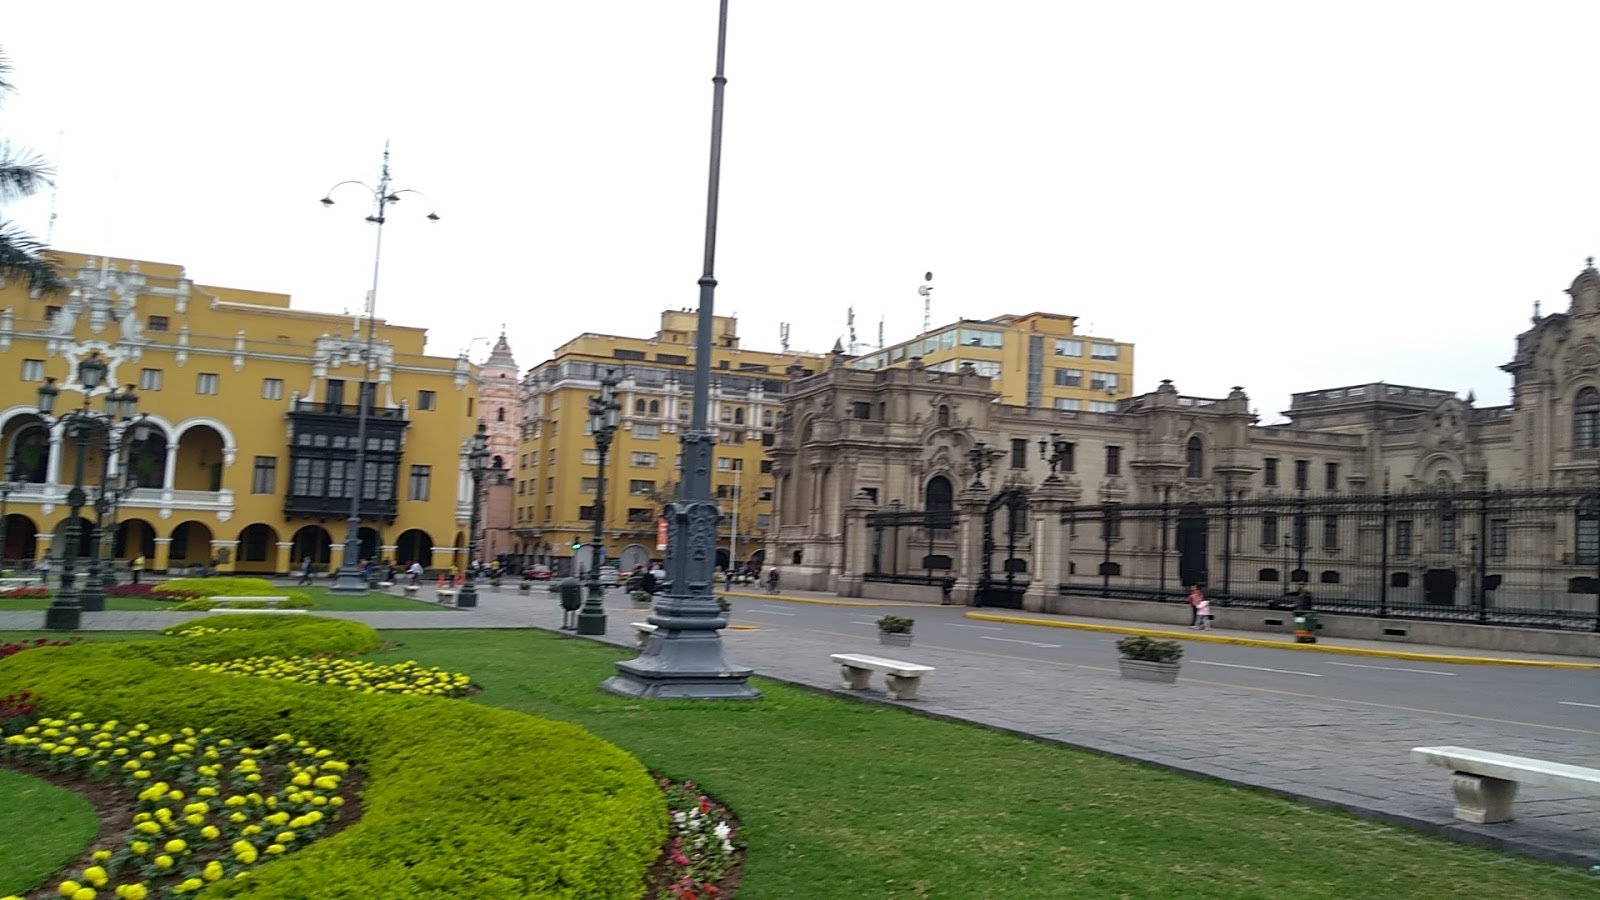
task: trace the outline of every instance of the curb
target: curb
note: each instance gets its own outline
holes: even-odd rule
[[[887,601],[866,601],[832,600],[798,597],[780,594],[762,594],[743,592],[722,592],[724,596],[773,601],[779,601],[819,605],[850,607],[908,607],[913,606],[924,607],[929,605],[922,603]]]
[[[1277,640],[1209,635],[1133,627],[1099,625],[973,612],[966,612],[965,618],[978,620],[1109,633],[1136,635],[1168,639],[1255,647],[1452,664],[1521,666],[1553,669],[1600,670],[1600,663],[1590,663],[1433,654],[1397,650],[1393,651],[1320,644],[1304,644]]]

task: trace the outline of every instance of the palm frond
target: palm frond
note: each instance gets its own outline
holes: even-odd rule
[[[15,86],[10,82],[10,77],[13,71],[13,67],[3,50],[0,50],[0,98],[4,95],[15,91]]]
[[[0,139],[0,201],[15,200],[32,195],[42,188],[53,186],[55,170],[44,158],[25,149],[13,147],[9,142]]]
[[[9,221],[0,221],[0,278],[25,278],[32,288],[47,293],[63,292],[67,287],[56,266],[48,257],[48,247],[41,241]]]

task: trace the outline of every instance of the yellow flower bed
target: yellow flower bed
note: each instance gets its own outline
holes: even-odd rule
[[[190,637],[196,637],[244,630],[239,628],[223,628],[194,625],[187,626],[175,626],[162,632],[165,636]]]
[[[263,746],[249,746],[206,729],[181,728],[169,733],[144,723],[96,722],[76,711],[64,717],[43,719],[0,739],[0,757],[30,763],[59,774],[114,779],[137,796],[138,804],[126,831],[112,846],[95,849],[91,864],[57,885],[58,894],[71,900],[95,900],[101,895],[134,900],[151,894],[184,896],[225,878],[246,878],[257,865],[305,846],[337,818],[346,801],[338,788],[350,767],[326,750],[282,732]]]
[[[424,667],[412,660],[394,664],[381,664],[329,656],[286,658],[271,655],[209,663],[192,663],[187,668],[216,674],[239,675],[271,678],[301,683],[330,685],[364,693],[391,693],[428,696],[456,697],[468,693],[473,686],[469,676],[433,667]]]

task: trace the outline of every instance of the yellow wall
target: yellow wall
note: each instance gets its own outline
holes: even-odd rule
[[[535,367],[524,380],[523,440],[518,447],[513,528],[523,553],[538,555],[535,543],[550,543],[553,557],[571,557],[573,542],[590,543],[593,523],[579,517],[581,507],[593,505],[595,494],[584,491],[584,480],[595,478],[598,466],[584,455],[595,447],[593,436],[584,435],[588,398],[599,393],[595,379],[608,365],[623,375],[628,365],[674,374],[677,383],[650,384],[648,377],[624,382],[618,389],[622,420],[607,460],[605,547],[613,557],[628,544],[640,544],[656,559],[656,524],[661,502],[679,478],[680,429],[687,430],[692,393],[696,318],[693,312],[667,311],[657,334],[650,339],[586,333],[562,345],[552,359]],[[739,507],[739,560],[747,560],[762,547],[773,525],[759,526],[760,517],[770,516],[772,476],[760,472],[765,455],[762,434],[773,434],[783,394],[764,392],[756,397],[732,384],[736,378],[788,384],[787,367],[796,364],[814,372],[823,365],[818,355],[742,350],[733,317],[717,317],[714,324],[713,381],[723,388],[714,392],[710,417],[719,434],[712,490],[724,489],[721,548],[731,544],[734,506]],[[633,492],[634,482],[649,482],[656,496]],[[581,368],[584,363],[599,367],[592,372]],[[732,421],[742,411],[743,425]],[[587,549],[579,561],[588,566]]]
[[[333,542],[331,566],[340,562],[346,519],[286,519],[284,505],[291,478],[289,409],[295,395],[324,400],[327,379],[347,381],[346,404],[354,404],[363,369],[359,356],[341,352],[328,359],[329,347],[354,336],[356,353],[364,336],[352,318],[291,309],[288,295],[193,284],[176,265],[60,254],[66,276],[85,298],[77,302],[64,295],[31,298],[24,286],[11,282],[0,293],[0,370],[11,374],[0,383],[3,435],[8,440],[32,419],[39,382],[18,380],[35,374],[35,359],[62,387],[57,412],[80,405],[84,398],[71,371],[75,361],[94,349],[113,362],[116,382],[136,386],[140,408],[177,446],[172,483],[139,491],[124,503],[119,520],[144,520],[155,538],[173,538],[183,523],[199,523],[214,543],[190,537],[183,561],[198,563],[222,549],[234,561],[223,570],[284,572],[298,563],[301,549],[284,547],[304,525],[326,528]],[[456,359],[423,356],[425,330],[378,322],[377,346],[393,353],[375,402],[378,407],[407,407],[404,447],[397,479],[398,515],[393,523],[362,522],[379,529],[379,546],[389,546],[407,529],[423,529],[442,552],[422,562],[450,566],[449,549],[466,527],[458,522],[459,444],[475,425],[476,368]],[[11,497],[10,511],[27,517],[42,535],[52,532],[69,513],[60,496],[46,504],[39,491],[63,494],[73,478],[69,445],[54,483],[28,486]],[[253,524],[271,529],[264,560],[243,560],[234,542]],[[429,499],[408,500],[411,466],[431,466]],[[257,457],[277,461],[272,492],[253,493]],[[170,546],[159,540],[149,568],[163,569]],[[419,391],[433,391],[436,409],[419,409]],[[76,305],[83,308],[68,332],[61,325]],[[215,393],[200,392],[209,375],[215,378]],[[130,546],[120,555],[127,560],[139,555],[139,546]],[[98,483],[96,467],[90,465],[88,483]],[[16,536],[8,536],[8,547],[21,550]]]

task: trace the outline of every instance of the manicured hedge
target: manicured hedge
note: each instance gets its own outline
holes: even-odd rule
[[[194,637],[39,648],[0,661],[0,695],[25,688],[42,696],[44,711],[146,722],[161,728],[210,727],[235,739],[264,742],[281,731],[333,751],[367,776],[361,821],[338,834],[262,868],[249,880],[212,885],[206,897],[313,898],[636,898],[666,835],[665,810],[661,794],[644,768],[630,755],[575,726],[450,699],[350,692],[339,687],[230,677],[177,668],[185,663],[260,655],[373,649],[377,633],[358,623],[309,617],[222,615],[201,620],[207,626],[245,629]]]
[[[155,595],[174,594],[181,598],[190,598],[175,608],[179,610],[208,610],[214,608],[207,598],[215,596],[284,596],[289,598],[283,608],[308,609],[315,608],[310,596],[306,591],[279,587],[265,579],[246,577],[211,577],[207,578],[179,578],[160,583],[154,590]],[[265,608],[267,604],[241,603],[240,608]]]

